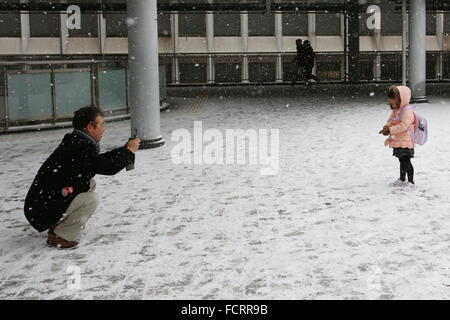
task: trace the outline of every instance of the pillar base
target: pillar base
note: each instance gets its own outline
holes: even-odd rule
[[[160,147],[166,144],[163,138],[161,137],[156,139],[145,140],[141,141],[139,150],[140,149],[151,149]]]
[[[429,102],[427,97],[425,96],[422,96],[418,97],[413,97],[411,100],[412,103],[427,103]]]

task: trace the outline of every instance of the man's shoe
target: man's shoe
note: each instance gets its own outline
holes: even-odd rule
[[[49,233],[48,235],[47,244],[52,247],[56,247],[59,249],[67,249],[76,247],[79,243],[75,241],[70,241],[60,237],[58,235],[54,234],[53,235]]]

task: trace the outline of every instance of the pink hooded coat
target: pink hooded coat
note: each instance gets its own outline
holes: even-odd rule
[[[411,97],[411,91],[409,87],[403,86],[398,86],[397,88],[399,91],[401,99],[400,110],[394,110],[386,124],[390,130],[390,134],[389,138],[385,142],[385,146],[388,146],[392,148],[414,148],[414,143],[412,138],[408,131],[408,127],[414,130],[414,112],[411,110],[407,110],[403,113],[403,117],[399,120],[391,120],[394,118],[399,118],[401,110],[408,105]]]

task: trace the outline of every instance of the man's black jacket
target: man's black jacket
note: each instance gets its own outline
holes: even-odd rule
[[[94,140],[84,134],[75,131],[66,135],[61,143],[53,153],[43,164],[39,170],[27,194],[24,207],[25,215],[31,225],[40,232],[44,231],[59,221],[74,198],[79,194],[88,191],[90,187],[90,181],[96,174],[109,175],[114,175],[134,161],[135,155],[125,147],[118,148],[109,152],[99,154],[98,148]],[[73,187],[73,193],[64,197],[61,190],[66,187]]]

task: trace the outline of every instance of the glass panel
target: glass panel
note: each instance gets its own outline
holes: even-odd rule
[[[206,63],[181,63],[179,64],[180,76],[180,81],[183,83],[206,83],[207,81],[207,76],[206,71],[207,67]]]
[[[275,81],[276,73],[276,65],[275,63],[267,62],[257,62],[253,63],[249,63],[249,80],[252,82],[273,82]]]
[[[206,36],[206,14],[179,14],[179,36],[182,37],[198,36],[202,37]]]
[[[373,14],[361,13],[359,15],[359,31],[361,36],[368,36],[373,35],[374,32],[375,31],[368,28],[367,23],[368,20],[372,15]]]
[[[20,14],[18,13],[0,13],[0,37],[21,37],[21,25]]]
[[[337,80],[341,80],[341,65],[340,61],[318,61],[317,64],[317,72],[316,70],[317,75],[322,81]]]
[[[304,36],[308,35],[308,15],[304,13],[283,13],[283,36]]]
[[[109,14],[104,14],[104,16],[106,20],[106,32],[108,37],[127,37],[128,33],[128,30],[126,22],[127,15],[124,13],[107,13]]]
[[[91,95],[91,87],[90,72],[86,71],[82,72],[73,72],[55,73],[56,106],[56,113],[58,118],[63,118],[72,117],[74,112],[75,111],[82,107],[88,106],[92,104]]]
[[[375,80],[374,71],[374,62],[375,56],[366,55],[366,56],[362,55],[361,54],[359,63],[360,71],[360,79],[370,81]]]
[[[170,37],[171,35],[171,23],[170,14],[158,14],[157,18],[158,20],[158,33],[159,37]]]
[[[386,54],[381,56],[381,80],[398,80],[402,79],[402,56],[400,55],[392,55]]]
[[[217,13],[219,14],[214,14],[214,30],[215,36],[241,36],[241,21],[239,13],[235,14],[221,14]]]
[[[248,14],[248,28],[249,36],[274,36],[275,31],[274,28],[274,15],[272,14],[267,15],[261,14]]]
[[[437,60],[437,54],[433,53],[427,53],[426,56],[426,79],[429,80],[433,80],[437,78],[436,66]]]
[[[445,54],[443,57],[443,78],[446,79],[450,79],[450,54]]]
[[[34,13],[30,15],[30,37],[60,37],[60,25],[61,23],[59,14],[48,14]]]
[[[427,13],[426,16],[426,35],[436,35],[436,14],[434,13]]]
[[[3,70],[0,70],[0,128],[3,128],[5,125],[5,96],[4,91],[5,93],[4,82],[4,78],[5,72],[4,74]]]
[[[69,36],[72,37],[97,37],[98,35],[98,15],[96,14],[81,14],[81,29],[79,29],[69,30]]]
[[[341,14],[339,13],[328,14],[324,13],[316,13],[316,34],[319,36],[339,36],[341,33]]]
[[[114,110],[127,109],[126,92],[126,74],[125,70],[106,70],[99,72],[99,95],[100,107],[103,111]]]
[[[381,34],[389,36],[397,35],[402,35],[403,24],[402,13],[400,12],[395,12],[395,3],[391,3],[390,1],[384,1],[378,5],[381,7]]]
[[[450,35],[450,12],[448,12],[444,14],[444,32],[446,35]]]
[[[216,63],[215,66],[215,81],[216,83],[227,82],[241,82],[241,64],[239,63]]]
[[[52,118],[51,80],[50,73],[46,74],[10,74],[8,77],[8,96],[10,115],[9,117],[11,122],[20,121],[47,120]]]

